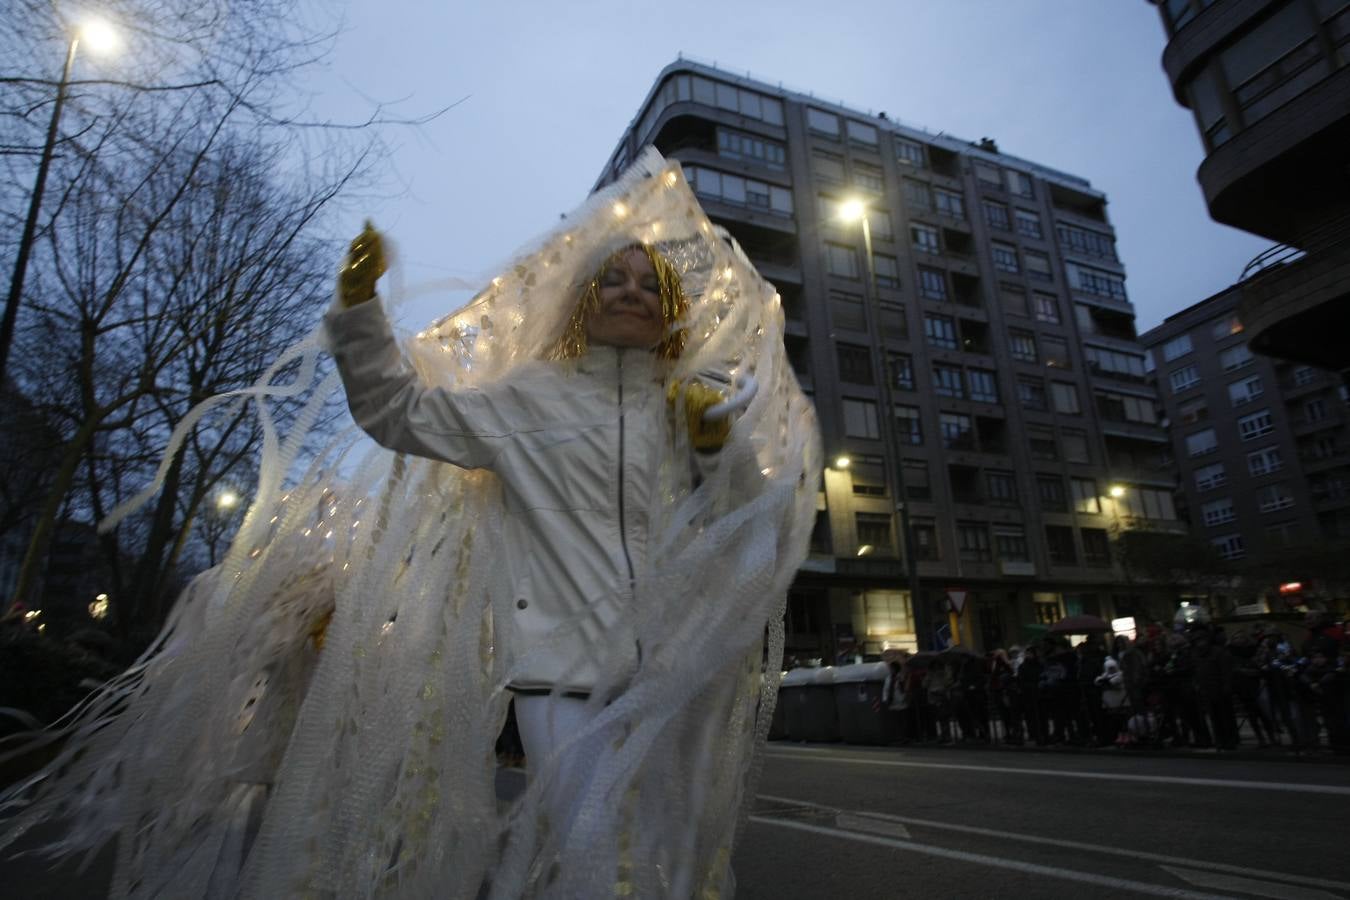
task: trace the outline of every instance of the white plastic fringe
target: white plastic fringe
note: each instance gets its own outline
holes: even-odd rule
[[[785,358],[780,300],[739,249],[707,220],[676,166],[648,150],[617,183],[595,194],[558,229],[527,248],[466,306],[417,335],[404,348],[424,382],[456,390],[497,381],[546,355],[576,303],[579,286],[616,245],[650,242],[678,268],[690,303],[685,351],[663,377],[688,380],[700,372],[752,372],[761,386],[701,481],[690,477],[692,455],[682,429],[672,427],[669,453],[650,463],[651,501],[634,519],[645,522],[648,552],[626,617],[646,651],[636,671],[601,670],[589,725],[570,734],[555,757],[529,761],[529,787],[509,809],[497,808],[494,747],[519,664],[501,625],[512,601],[501,487],[494,475],[372,449],[345,433],[300,473],[291,473],[309,428],[339,384],[322,379],[283,438],[270,406],[309,391],[322,338],[314,334],[279,361],[257,387],[213,400],[254,402],[265,434],[258,490],[223,564],[199,576],[178,601],[161,636],[137,663],[66,717],[46,739],[65,741],[55,763],[0,798],[0,848],[43,820],[64,823],[54,854],[87,853],[116,840],[115,897],[254,897],[729,897],[734,889],[729,862],[776,698],[786,591],[809,546],[821,461],[816,419]],[[556,763],[577,756],[605,761],[583,780]],[[204,405],[174,432],[166,460],[191,426],[212,409]],[[560,793],[575,816],[569,824],[548,821]],[[279,386],[272,379],[298,359],[298,376]],[[577,622],[556,638],[574,640]]]

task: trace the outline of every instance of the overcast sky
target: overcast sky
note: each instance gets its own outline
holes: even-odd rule
[[[1268,246],[1265,241],[1210,221],[1194,176],[1204,154],[1190,113],[1175,103],[1159,61],[1166,40],[1156,9],[1144,0],[885,0],[881,2],[737,2],[624,3],[613,0],[450,2],[443,0],[388,0],[352,3],[330,67],[313,85],[315,107],[362,116],[366,98],[397,102],[405,114],[424,112],[464,98],[460,105],[418,131],[394,131],[389,194],[360,203],[395,240],[412,282],[451,276],[482,280],[522,244],[583,199],[657,76],[680,52],[756,78],[970,140],[993,136],[1003,151],[1084,177],[1107,196],[1140,332],[1234,282],[1249,259]],[[415,328],[456,301],[446,299],[409,308],[403,324]]]

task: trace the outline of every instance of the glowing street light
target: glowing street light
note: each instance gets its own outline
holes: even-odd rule
[[[843,470],[848,468],[851,464],[851,460],[849,456],[845,455],[841,455],[836,458],[834,465],[838,469]]]
[[[1116,484],[1109,487],[1108,494],[1114,499],[1120,499],[1126,494],[1126,489],[1123,485]]]
[[[866,206],[864,202],[857,198],[851,198],[842,202],[839,207],[838,214],[840,220],[850,223],[861,221],[866,216]]]
[[[217,509],[223,512],[227,512],[237,507],[240,502],[240,496],[232,489],[226,488],[219,493],[216,499],[216,503]]]
[[[109,598],[107,593],[101,593],[96,596],[95,600],[88,605],[89,616],[96,620],[101,620],[105,618],[107,614],[109,606]]]
[[[25,223],[19,240],[14,268],[3,314],[0,318],[0,383],[4,380],[28,263],[34,238],[46,181],[57,137],[60,118],[68,90],[73,66],[81,41],[85,41],[91,50],[100,54],[111,52],[120,42],[115,31],[105,20],[92,18],[81,23],[70,36],[64,67],[59,81],[50,121],[36,176]]]

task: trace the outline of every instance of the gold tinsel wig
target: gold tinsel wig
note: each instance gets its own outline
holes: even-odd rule
[[[685,345],[685,329],[676,325],[687,313],[688,302],[683,290],[680,276],[674,265],[650,244],[634,242],[621,247],[608,255],[582,287],[578,301],[559,339],[548,354],[549,359],[567,359],[581,357],[588,350],[587,323],[599,307],[600,280],[611,265],[630,250],[641,250],[651,263],[658,279],[665,335],[653,351],[660,359],[673,360],[679,357]]]

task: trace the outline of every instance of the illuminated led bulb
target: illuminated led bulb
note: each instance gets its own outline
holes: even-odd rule
[[[612,207],[612,211],[616,218],[620,218],[621,219],[627,216],[629,211],[626,205],[621,202],[615,202]]]

